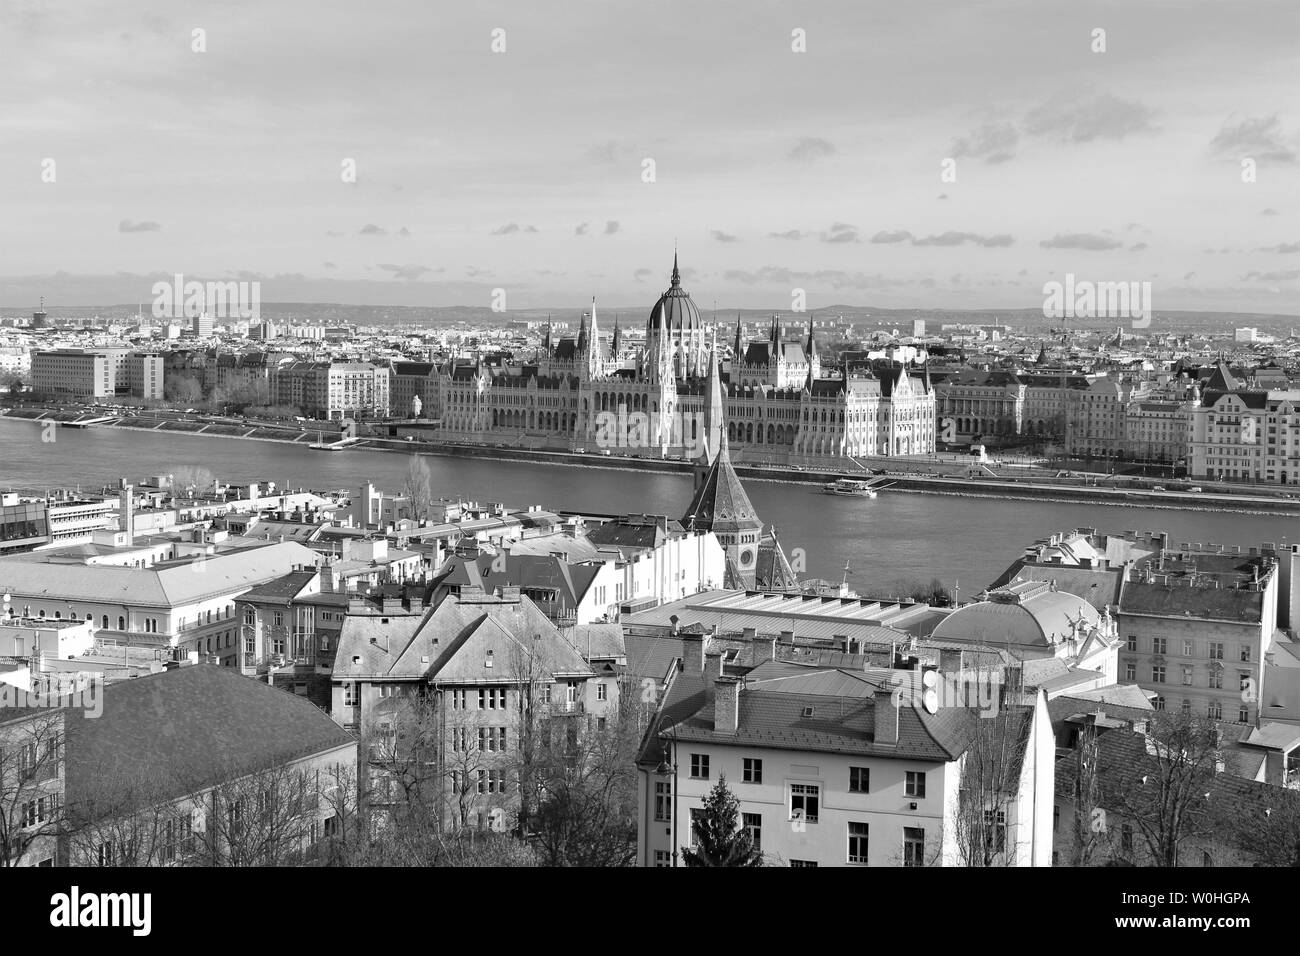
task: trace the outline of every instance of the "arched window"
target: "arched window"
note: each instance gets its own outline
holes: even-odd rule
[[[126,621],[124,616],[118,616],[118,630],[122,631],[126,631]]]
[[[109,628],[109,619],[108,615],[102,615],[102,628],[107,629]]]

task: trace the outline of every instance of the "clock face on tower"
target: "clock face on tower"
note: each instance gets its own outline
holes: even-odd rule
[[[749,548],[745,548],[740,552],[739,563],[742,568],[747,568],[753,566],[755,558],[753,550]]]

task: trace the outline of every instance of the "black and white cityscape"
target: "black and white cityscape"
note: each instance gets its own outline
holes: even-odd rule
[[[1300,8],[1285,3],[693,4],[467,4],[82,4],[0,2],[0,206],[0,866],[74,868],[603,867],[1255,868],[1300,866],[1300,114]],[[1251,926],[1247,896],[1218,881],[1213,909],[1171,916],[1175,928]],[[108,903],[75,887],[52,905],[52,926],[111,926]],[[1114,922],[1155,912],[1157,891],[1097,899]]]

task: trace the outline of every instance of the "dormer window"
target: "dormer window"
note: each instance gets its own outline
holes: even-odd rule
[[[490,668],[494,666],[493,657],[493,651],[489,649],[486,653],[485,666],[486,667]]]

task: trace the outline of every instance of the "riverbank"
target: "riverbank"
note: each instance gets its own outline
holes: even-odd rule
[[[1214,487],[1202,493],[1160,491],[1138,487],[1099,487],[1082,478],[1034,479],[1011,477],[997,478],[891,471],[890,466],[904,463],[873,459],[874,469],[845,470],[736,463],[736,473],[744,480],[785,484],[820,485],[844,477],[872,477],[882,496],[896,492],[978,499],[989,498],[1069,504],[1101,504],[1118,507],[1278,516],[1300,516],[1300,499],[1249,492],[1257,489],[1222,491]],[[588,469],[689,475],[694,465],[687,461],[379,438],[364,436],[345,448],[315,453],[335,455],[356,450],[546,464]],[[235,439],[304,447],[315,441],[315,432],[262,424],[249,426],[244,434],[231,433],[244,427],[201,419],[187,420],[164,419],[146,427],[138,417],[96,421],[93,413],[70,414],[46,409],[16,409],[5,417],[43,425],[53,418],[64,427],[114,428],[128,431]],[[909,462],[914,468],[928,463]]]

